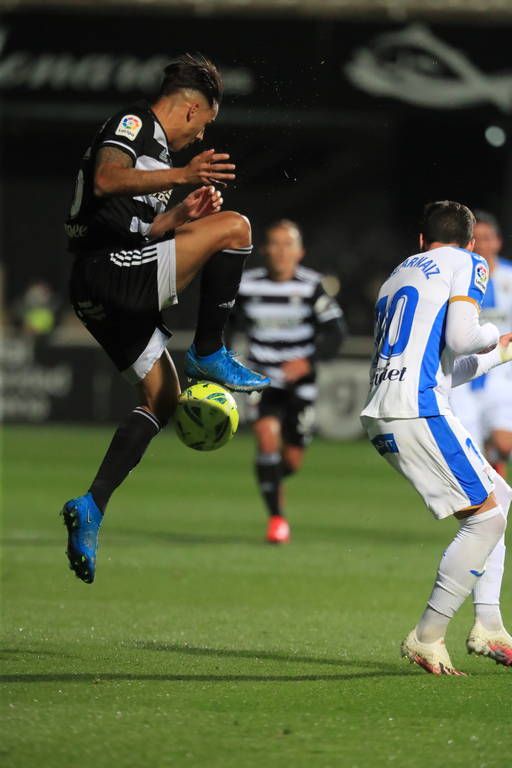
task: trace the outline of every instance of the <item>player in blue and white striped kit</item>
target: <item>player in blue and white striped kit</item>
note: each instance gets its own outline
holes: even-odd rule
[[[512,334],[501,335],[493,323],[479,324],[479,312],[487,287],[489,272],[486,261],[472,252],[474,216],[467,207],[447,200],[426,206],[420,236],[421,252],[400,263],[381,287],[376,307],[375,352],[370,374],[370,390],[362,416],[363,424],[376,450],[413,485],[438,520],[452,515],[460,520],[460,528],[442,558],[429,602],[420,620],[402,644],[402,655],[434,674],[460,674],[453,666],[443,640],[449,621],[473,591],[475,606],[475,622],[467,641],[468,651],[488,656],[505,665],[512,665],[512,639],[503,626],[499,604],[505,554],[504,535],[512,490],[481,455],[471,435],[451,411],[449,400],[450,389],[512,359]]]

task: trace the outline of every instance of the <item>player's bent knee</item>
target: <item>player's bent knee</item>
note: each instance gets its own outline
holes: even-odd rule
[[[252,242],[252,235],[250,222],[247,217],[237,212],[231,211],[225,212],[226,221],[226,225],[228,229],[227,240],[227,247],[236,248],[241,248],[248,247]]]
[[[280,441],[275,436],[269,435],[258,435],[258,450],[262,453],[274,453],[280,451]]]

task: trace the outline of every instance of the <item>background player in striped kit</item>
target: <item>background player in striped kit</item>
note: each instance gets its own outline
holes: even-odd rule
[[[489,461],[502,476],[506,478],[507,466],[512,450],[512,366],[504,366],[495,369],[469,383],[454,389],[451,394],[451,404],[455,413],[485,452]],[[481,320],[493,322],[503,335],[512,327],[512,263],[499,255],[503,244],[499,224],[492,214],[482,211],[475,211],[476,223],[474,228],[475,244],[475,251],[488,261],[490,275],[487,289],[482,305]]]
[[[288,541],[290,534],[289,524],[284,515],[282,480],[296,472],[302,465],[305,449],[311,440],[314,424],[314,405],[317,392],[315,369],[315,359],[335,356],[345,333],[343,313],[336,301],[325,292],[318,272],[299,266],[304,254],[301,230],[296,223],[282,219],[267,228],[264,249],[266,264],[264,268],[248,270],[243,275],[233,318],[234,326],[245,330],[249,343],[248,355],[251,366],[270,377],[272,385],[261,395],[251,395],[251,407],[258,452],[255,467],[260,491],[269,513],[267,542],[280,543]]]

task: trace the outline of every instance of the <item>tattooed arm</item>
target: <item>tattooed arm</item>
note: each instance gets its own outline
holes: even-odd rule
[[[98,197],[124,195],[134,196],[169,190],[175,186],[185,184],[209,184],[214,181],[232,180],[235,174],[222,172],[234,170],[235,165],[222,163],[230,156],[223,154],[215,154],[213,150],[208,150],[193,158],[188,165],[182,168],[173,168],[151,171],[139,170],[133,167],[133,160],[128,153],[110,146],[106,146],[99,149],[96,160],[94,183],[94,194]]]

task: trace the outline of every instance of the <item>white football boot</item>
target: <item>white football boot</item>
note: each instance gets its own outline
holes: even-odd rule
[[[423,643],[418,640],[415,627],[409,634],[406,639],[402,642],[401,649],[401,655],[412,663],[419,665],[427,672],[438,676],[444,675],[461,676],[465,676],[465,673],[455,669],[452,663],[443,639],[437,641],[432,643]]]
[[[497,631],[492,631],[488,630],[477,620],[474,624],[470,632],[466,642],[468,653],[489,657],[499,664],[512,667],[512,636],[503,628]]]

